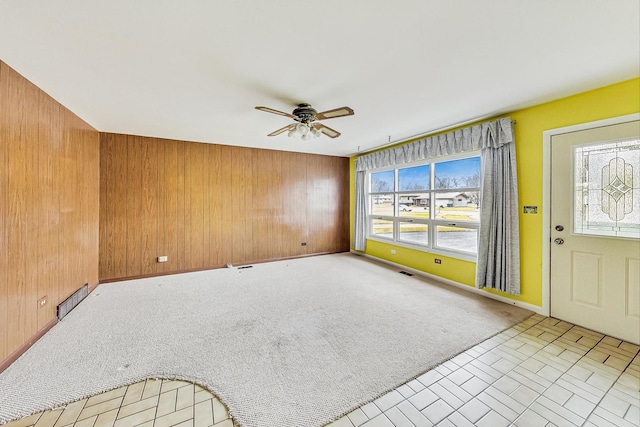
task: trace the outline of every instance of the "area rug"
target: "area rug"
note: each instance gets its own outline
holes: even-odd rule
[[[396,269],[347,253],[253,265],[249,268],[229,268],[99,285],[78,307],[0,375],[0,423],[150,377],[187,379],[210,389],[229,409],[231,415],[244,427],[319,427],[413,378],[470,347],[527,318],[532,312],[419,277],[399,274]]]

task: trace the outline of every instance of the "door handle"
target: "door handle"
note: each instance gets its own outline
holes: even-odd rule
[[[564,242],[565,241],[561,238],[557,238],[554,240],[554,244],[555,243],[559,245],[562,245]]]

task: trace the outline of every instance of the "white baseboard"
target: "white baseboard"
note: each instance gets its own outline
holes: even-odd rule
[[[349,251],[353,254],[381,262],[409,272],[429,278],[448,285],[451,285],[463,290],[468,291],[508,304],[532,311],[538,314],[545,315],[542,307],[527,303],[515,300],[488,292],[484,291],[480,289],[457,282],[434,275],[381,258],[366,254],[352,249]]]

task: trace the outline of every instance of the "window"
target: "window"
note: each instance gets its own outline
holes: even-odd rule
[[[640,238],[640,140],[633,140],[574,146],[574,187],[573,222],[575,234],[633,238]]]
[[[368,173],[368,238],[392,242],[396,244],[466,259],[475,259],[477,252],[477,243],[480,214],[479,202],[480,188],[480,157],[478,153],[438,158],[429,162],[410,163],[393,169],[381,170],[373,170]]]

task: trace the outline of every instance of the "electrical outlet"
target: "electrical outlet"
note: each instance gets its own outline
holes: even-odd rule
[[[396,254],[396,250],[394,249],[393,249],[390,251],[392,252],[390,253],[395,255]]]
[[[308,244],[306,242],[302,242],[301,245],[301,246],[305,246]]]
[[[441,259],[436,259],[438,258],[434,259],[434,261],[436,264],[440,264],[442,263]]]
[[[168,256],[159,256],[157,260],[158,264],[159,263],[167,262],[168,260]]]
[[[46,305],[48,301],[48,296],[45,295],[45,296],[39,299],[38,302],[38,307],[40,308]]]

